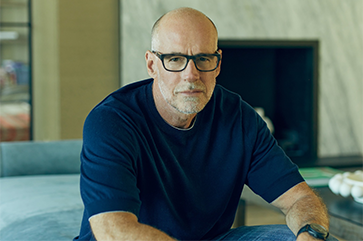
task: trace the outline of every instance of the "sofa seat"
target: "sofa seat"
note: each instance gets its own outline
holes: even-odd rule
[[[0,240],[70,240],[78,235],[81,223],[83,208],[83,204],[80,196],[79,185],[79,174],[69,174],[65,175],[42,175],[28,176],[8,177],[0,178]]]
[[[35,141],[13,142],[0,142],[0,241],[17,240],[41,241],[46,240],[70,240],[79,234],[83,209],[83,204],[80,195],[79,187],[80,171],[80,155],[82,147],[82,140],[63,140],[59,141]],[[236,217],[235,227],[244,225],[245,209],[245,201],[241,200]]]

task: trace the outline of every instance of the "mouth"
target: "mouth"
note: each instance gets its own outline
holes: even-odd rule
[[[175,90],[175,94],[179,94],[191,96],[193,95],[197,95],[205,93],[205,87],[201,85],[199,85],[199,86],[193,83],[187,86],[180,87],[176,89]]]
[[[203,90],[199,90],[193,89],[195,90],[188,90],[182,91],[178,91],[177,94],[181,94],[190,95],[200,94],[204,92]]]

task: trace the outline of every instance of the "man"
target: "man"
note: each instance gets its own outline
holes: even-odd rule
[[[89,240],[248,240],[263,236],[268,240],[295,240],[295,235],[301,230],[296,240],[314,240],[310,233],[325,236],[328,228],[328,218],[324,205],[305,183],[294,165],[277,145],[262,119],[237,95],[215,84],[220,71],[222,53],[217,46],[217,30],[211,20],[197,10],[181,7],[162,16],[155,24],[152,33],[152,50],[145,54],[147,71],[152,78],[123,87],[110,95],[91,111],[85,123],[81,161],[81,193],[85,206],[83,221],[79,239]],[[288,227],[284,225],[252,227],[242,227],[230,230],[241,193],[244,184],[285,213]]]

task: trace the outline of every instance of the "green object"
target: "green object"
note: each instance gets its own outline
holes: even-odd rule
[[[334,176],[339,173],[342,173],[342,171],[333,168],[327,167],[318,167],[316,168],[300,168],[299,171],[300,173],[303,177],[308,185],[314,187],[323,187],[328,186],[329,182],[330,179]]]

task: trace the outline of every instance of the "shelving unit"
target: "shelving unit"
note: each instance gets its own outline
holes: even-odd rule
[[[20,141],[32,139],[32,100],[31,95],[32,77],[32,59],[31,36],[32,32],[31,15],[31,0],[2,0],[0,3],[0,141]]]

